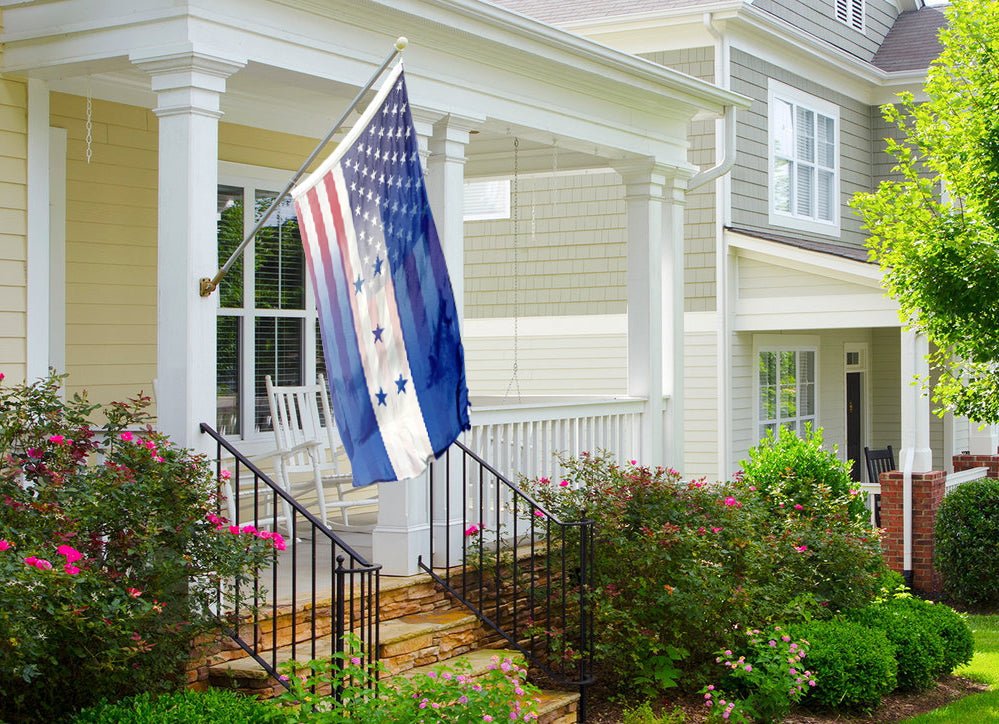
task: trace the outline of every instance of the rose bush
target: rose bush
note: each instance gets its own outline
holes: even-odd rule
[[[144,691],[166,691],[183,684],[183,668],[195,636],[219,625],[215,612],[233,586],[220,584],[244,578],[285,544],[279,535],[248,529],[232,530],[217,513],[216,480],[205,459],[178,448],[147,425],[148,397],[99,408],[78,395],[64,401],[60,395],[60,378],[51,377],[31,385],[0,386],[0,580],[0,720],[47,721],[105,698],[112,699]],[[100,415],[105,421],[98,427],[91,421]]]

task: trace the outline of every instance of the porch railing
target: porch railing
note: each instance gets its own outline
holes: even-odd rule
[[[279,680],[277,665],[288,658],[310,660],[345,651],[345,634],[352,633],[361,640],[361,650],[352,652],[366,665],[377,661],[379,642],[379,565],[370,564],[208,424],[201,423],[201,430],[215,441],[215,468],[220,487],[216,514],[222,515],[223,496],[230,495],[235,518],[228,523],[238,526],[250,525],[286,535],[286,550],[275,548],[268,569],[254,571],[250,582],[233,586],[231,609],[223,610],[222,590],[219,594],[219,614],[228,635],[273,677]],[[299,609],[308,610],[308,616],[300,616]]]
[[[523,397],[521,402],[509,403],[498,398],[473,399],[472,428],[465,438],[466,445],[508,479],[515,479],[520,475],[535,478],[545,476],[556,480],[563,477],[563,470],[555,453],[577,454],[583,451],[595,452],[601,449],[611,454],[619,461],[642,459],[641,434],[642,417],[646,401],[639,398],[536,397]]]
[[[464,444],[457,442],[431,466],[429,477],[431,522],[430,562],[420,559],[419,566],[493,630],[497,637],[525,655],[531,666],[557,685],[580,687],[580,721],[585,721],[586,689],[592,682],[592,619],[587,593],[593,538],[593,521],[562,522]]]

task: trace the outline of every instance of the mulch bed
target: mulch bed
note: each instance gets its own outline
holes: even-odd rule
[[[936,709],[959,698],[988,690],[986,685],[957,676],[948,676],[941,679],[933,689],[917,693],[895,693],[884,698],[880,707],[871,713],[862,715],[826,714],[803,711],[795,712],[785,720],[785,724],[826,724],[835,723],[850,724],[871,723],[884,724],[901,721],[907,718]],[[591,724],[619,724],[624,710],[630,706],[626,703],[615,703],[602,698],[599,692],[593,692],[589,700],[587,722]],[[665,701],[653,709],[670,711],[679,706],[686,715],[686,721],[692,724],[706,721],[706,714],[702,699],[695,697]]]

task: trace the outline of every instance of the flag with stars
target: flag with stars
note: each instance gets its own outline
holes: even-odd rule
[[[453,294],[441,246],[428,201],[401,63],[395,67],[372,102],[330,157],[293,192],[309,272],[314,286],[336,422],[352,467],[355,486],[414,477],[470,427],[463,352]]]

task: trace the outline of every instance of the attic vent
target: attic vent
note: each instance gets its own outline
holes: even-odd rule
[[[864,0],[834,0],[836,18],[859,32],[864,32],[865,23]]]

